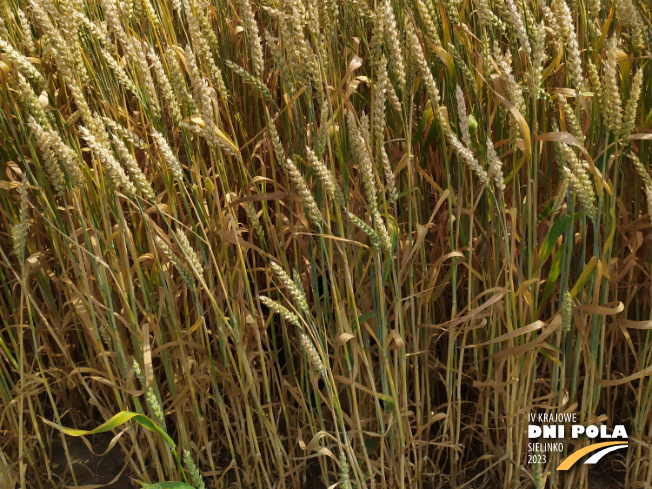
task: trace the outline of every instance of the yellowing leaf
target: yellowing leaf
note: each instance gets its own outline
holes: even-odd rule
[[[428,39],[427,43],[444,64],[447,68],[449,75],[453,75],[454,71],[454,60],[452,56],[442,47],[433,43]]]
[[[232,148],[234,152],[239,153],[240,151],[235,143],[215,125],[215,134]],[[205,128],[205,123],[202,117],[198,116],[190,116],[189,120],[193,122],[202,128]],[[183,121],[187,121],[189,119],[186,119]]]
[[[521,132],[521,136],[523,140],[524,146],[523,150],[526,158],[531,159],[531,134],[529,126],[527,122],[516,106],[502,96],[497,95],[501,101],[514,117],[519,125]]]
[[[595,271],[597,262],[597,257],[593,256],[585,267],[584,270],[578,279],[570,293],[571,297],[573,298],[582,290],[584,286],[588,281],[591,276]]]
[[[41,419],[47,424],[59,430],[67,435],[76,437],[103,433],[115,429],[132,419],[148,430],[157,433],[161,435],[168,446],[173,449],[177,446],[167,433],[163,430],[153,421],[145,415],[126,411],[121,411],[103,424],[92,430],[82,430],[63,427],[44,418]]]

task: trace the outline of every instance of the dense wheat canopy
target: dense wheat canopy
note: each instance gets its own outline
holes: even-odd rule
[[[122,411],[144,414],[112,430],[127,482],[187,481],[197,488],[354,488],[587,488],[591,475],[586,464],[566,473],[554,470],[567,453],[550,453],[543,464],[528,463],[528,413],[576,412],[584,424],[626,425],[630,446],[609,458],[612,476],[632,488],[652,486],[652,321],[651,317],[652,209],[652,3],[648,0],[58,0],[2,0],[0,16],[0,487],[42,488],[91,483],[64,469],[74,463],[60,426],[92,430]],[[583,438],[566,447],[568,452],[590,442]]]

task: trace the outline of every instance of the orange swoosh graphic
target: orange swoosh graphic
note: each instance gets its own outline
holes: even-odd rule
[[[615,445],[627,445],[627,441],[615,441],[611,442],[604,442],[590,445],[574,452],[569,456],[565,459],[562,462],[557,468],[558,471],[564,471],[568,470],[580,459],[586,455],[590,453],[605,447]]]

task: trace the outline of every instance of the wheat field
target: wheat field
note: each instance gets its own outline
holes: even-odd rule
[[[86,487],[72,469],[71,429],[109,432],[129,487],[161,482],[163,487],[282,489],[590,488],[597,487],[586,464],[564,473],[555,469],[570,450],[591,443],[585,438],[538,463],[529,463],[527,427],[529,413],[576,413],[583,424],[625,425],[630,443],[601,466],[622,488],[652,488],[652,155],[652,2],[646,0],[156,0],[3,0],[0,5],[0,482],[2,488]]]

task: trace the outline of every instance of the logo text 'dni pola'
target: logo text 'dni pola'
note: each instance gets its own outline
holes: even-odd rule
[[[588,425],[578,424],[577,413],[560,413],[556,414],[544,413],[535,414],[531,413],[529,417],[528,436],[530,440],[540,439],[561,441],[554,443],[544,443],[532,442],[528,444],[528,451],[539,454],[548,451],[562,452],[564,444],[562,440],[568,439],[576,440],[583,436],[593,440],[599,437],[600,441],[579,449],[567,456],[556,469],[562,471],[569,470],[581,459],[591,454],[584,462],[584,464],[596,464],[606,455],[614,451],[628,446],[626,428],[622,425],[615,425],[611,432],[605,425]]]

